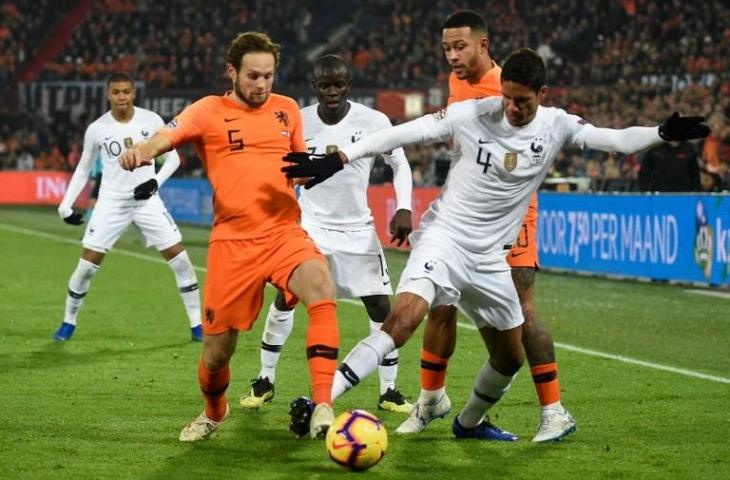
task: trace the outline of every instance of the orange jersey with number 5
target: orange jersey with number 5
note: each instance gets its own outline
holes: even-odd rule
[[[185,143],[192,143],[201,159],[213,191],[214,223],[210,240],[256,238],[274,233],[282,227],[299,221],[300,211],[292,184],[280,170],[284,163],[281,158],[291,151],[306,151],[306,145],[303,138],[301,117],[297,103],[289,97],[274,94],[259,108],[250,108],[231,99],[230,93],[223,96],[207,96],[188,106],[160,132],[168,138],[175,147]]]

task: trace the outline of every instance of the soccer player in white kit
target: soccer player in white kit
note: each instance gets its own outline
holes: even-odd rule
[[[444,110],[378,133],[341,149],[337,155],[312,158],[304,154],[289,154],[285,159],[293,164],[283,168],[289,177],[306,177],[311,187],[342,168],[342,164],[411,143],[454,140],[459,156],[440,195],[424,215],[419,229],[410,236],[413,249],[399,283],[394,307],[382,328],[360,342],[343,361],[333,384],[333,400],[355,385],[353,378],[362,379],[371,373],[387,353],[405,343],[430,309],[443,304],[454,304],[478,326],[490,356],[478,374],[473,391],[461,413],[453,420],[452,431],[456,437],[489,440],[515,441],[518,437],[491,424],[486,413],[506,392],[524,360],[521,342],[523,316],[506,257],[517,234],[532,194],[540,185],[555,157],[564,146],[630,153],[649,148],[662,142],[707,137],[709,130],[700,117],[680,117],[676,112],[659,127],[633,127],[622,129],[597,128],[561,109],[539,106],[547,92],[545,66],[538,54],[531,49],[519,49],[506,58],[501,74],[502,96],[454,103]],[[443,414],[438,404],[419,414],[426,420]],[[355,373],[356,377],[343,375],[343,366]]]
[[[116,158],[129,147],[150,137],[164,125],[162,118],[154,112],[134,106],[135,91],[133,78],[124,72],[111,74],[107,81],[107,97],[111,109],[89,125],[85,133],[82,155],[58,210],[60,216],[67,224],[78,225],[84,223],[82,214],[74,212],[72,207],[87,182],[94,160],[100,155],[102,164],[102,178],[99,196],[82,241],[83,247],[81,257],[69,280],[64,319],[53,338],[58,341],[69,340],[74,333],[78,314],[93,278],[106,254],[131,223],[135,224],[144,236],[148,246],[156,247],[173,271],[179,292],[187,313],[193,341],[202,341],[201,313],[197,277],[191,262],[181,242],[182,237],[175,223],[156,192],[160,185],[172,175],[180,163],[178,155],[174,150],[164,156],[165,162],[157,174],[153,165],[145,166],[130,172],[122,170]]]
[[[339,298],[361,298],[367,312],[371,331],[380,330],[390,310],[389,297],[392,291],[388,269],[367,202],[367,189],[375,155],[349,165],[316,189],[302,189],[299,201],[302,212],[301,224],[328,260]],[[312,70],[312,85],[319,103],[301,109],[305,137],[310,153],[331,153],[346,145],[352,144],[364,136],[392,126],[386,115],[348,99],[352,81],[349,65],[339,56],[327,55],[316,60]],[[269,309],[261,343],[261,369],[257,377],[252,379],[250,391],[240,399],[241,407],[256,410],[273,399],[276,368],[282,348],[292,330],[294,310],[287,308],[280,291]],[[394,170],[393,181],[396,197],[396,212],[390,224],[391,234],[402,244],[412,230],[411,213],[412,181],[411,170],[401,147],[384,155],[384,160]],[[379,367],[380,389],[378,408],[401,413],[409,413],[412,407],[396,387],[398,351],[394,350],[385,356]]]

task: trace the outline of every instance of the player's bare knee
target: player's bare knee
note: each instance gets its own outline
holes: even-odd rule
[[[388,316],[383,326],[382,330],[390,335],[394,340],[396,348],[400,348],[406,343],[420,323],[423,317],[417,318],[413,311],[405,307],[392,310]]]
[[[524,351],[521,349],[514,349],[504,350],[495,355],[490,358],[490,362],[495,369],[504,375],[514,375],[521,367],[525,360]]]

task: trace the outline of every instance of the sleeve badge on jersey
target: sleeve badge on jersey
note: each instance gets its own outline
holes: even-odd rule
[[[439,110],[439,111],[432,114],[437,121],[439,121],[445,119],[447,116],[447,109],[446,108]]]
[[[513,171],[517,166],[517,162],[518,158],[517,153],[513,152],[506,152],[504,158],[504,165],[505,169],[509,172]]]
[[[178,117],[174,118],[169,122],[167,124],[165,128],[172,129],[173,129],[177,128],[178,124],[178,119],[176,118]]]

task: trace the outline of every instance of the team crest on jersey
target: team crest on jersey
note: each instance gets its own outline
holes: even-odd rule
[[[362,138],[362,132],[360,131],[355,131],[351,137],[351,143],[354,143],[358,141]]]
[[[445,119],[447,116],[447,109],[446,108],[439,110],[439,111],[432,114],[437,121],[439,121]]]
[[[518,157],[516,152],[506,152],[504,158],[504,165],[505,169],[509,172],[513,171],[517,166],[517,161]]]
[[[325,151],[327,155],[337,153],[339,150],[337,145],[327,145]]]
[[[542,164],[542,155],[545,148],[543,139],[540,137],[534,139],[531,143],[530,148],[530,153],[531,159],[530,166],[536,166]]]
[[[281,110],[275,112],[275,116],[278,121],[282,124],[287,127],[289,126],[289,118],[287,112]]]
[[[125,137],[123,143],[124,141],[124,147],[128,149],[132,147],[134,143],[132,138],[130,137]]]
[[[149,131],[145,129],[144,128],[141,132],[141,135],[145,138],[147,138],[149,134]]]

